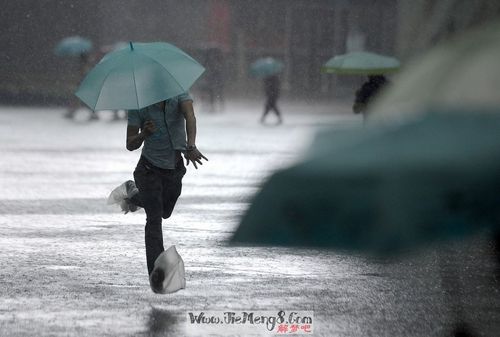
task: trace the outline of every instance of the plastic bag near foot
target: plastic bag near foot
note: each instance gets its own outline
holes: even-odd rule
[[[172,245],[158,256],[155,262],[153,271],[150,276],[150,285],[153,292],[161,294],[173,293],[185,288],[186,284],[184,264],[183,260],[177,251],[174,245]]]

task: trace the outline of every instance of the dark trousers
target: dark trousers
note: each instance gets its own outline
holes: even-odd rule
[[[262,122],[263,121],[267,114],[272,110],[274,110],[275,113],[279,120],[281,121],[281,114],[277,106],[277,101],[278,97],[272,96],[268,96],[270,97],[267,97],[265,104],[264,112],[261,118]]]
[[[175,169],[163,169],[156,167],[143,157],[141,157],[134,172],[134,177],[136,185],[139,191],[130,201],[138,206],[143,207],[146,213],[145,240],[147,264],[149,276],[153,270],[155,260],[164,250],[162,228],[162,218],[167,219],[171,215],[177,200],[181,193],[182,185],[182,179],[186,171],[182,158],[180,156]]]

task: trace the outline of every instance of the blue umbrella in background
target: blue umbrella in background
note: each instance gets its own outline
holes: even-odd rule
[[[295,166],[275,173],[256,195],[233,237],[233,242],[272,245],[325,247],[381,254],[392,254],[441,240],[462,237],[490,228],[498,228],[500,223],[500,113],[472,113],[464,111],[451,114],[434,112],[411,122],[349,130],[333,129],[320,134],[309,151],[310,156]]]
[[[284,68],[284,64],[281,62],[271,57],[262,58],[258,59],[250,65],[250,75],[261,78],[276,75],[282,72]]]
[[[54,53],[59,56],[79,56],[83,54],[89,53],[92,49],[92,42],[88,39],[78,36],[71,36],[73,37],[68,37],[61,40],[56,46],[54,50]]]

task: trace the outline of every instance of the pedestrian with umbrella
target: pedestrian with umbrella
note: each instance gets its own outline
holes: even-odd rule
[[[207,70],[205,74],[205,80],[204,91],[208,94],[208,98],[210,103],[210,112],[216,112],[216,104],[218,100],[220,110],[224,110],[224,74],[223,70],[224,60],[224,55],[220,47],[211,46],[204,52],[205,56],[205,60],[204,64]]]
[[[93,46],[92,42],[88,39],[80,36],[71,36],[60,40],[54,49],[54,52],[57,56],[78,58],[78,78],[83,78],[90,68],[90,56]],[[79,102],[73,97],[71,97],[68,105],[68,109],[63,117],[71,119],[74,118],[75,113],[80,106]],[[91,119],[97,119],[97,115],[93,112]]]
[[[161,262],[155,263],[165,251],[162,230],[162,220],[170,217],[182,189],[182,179],[186,171],[181,155],[185,156],[187,166],[191,162],[196,169],[207,158],[196,148],[197,127],[191,96],[186,92],[205,69],[200,64],[177,47],[167,43],[130,43],[129,48],[118,50],[106,55],[85,78],[76,93],[78,97],[94,110],[99,109],[128,109],[128,119],[126,147],[130,152],[142,148],[142,153],[134,172],[134,181],[126,181],[111,193],[109,201],[119,202],[125,212],[134,211],[139,207],[144,208],[146,213],[145,241],[147,265],[151,288],[158,293],[164,293],[173,270],[162,268]],[[179,282],[181,288],[185,282]]]
[[[323,72],[347,75],[367,75],[368,79],[356,92],[353,107],[353,113],[361,113],[366,119],[367,108],[373,99],[388,83],[388,81],[384,74],[391,73],[397,71],[400,66],[400,62],[395,58],[368,52],[354,52],[336,56],[327,61],[322,68]]]
[[[275,114],[278,120],[278,124],[282,124],[282,118],[281,113],[277,105],[277,101],[280,95],[280,90],[281,82],[278,74],[283,70],[284,66],[281,62],[271,57],[259,59],[252,64],[250,70],[252,75],[263,79],[264,91],[266,98],[263,115],[261,117],[260,122],[265,124],[265,119],[270,111],[274,111]]]

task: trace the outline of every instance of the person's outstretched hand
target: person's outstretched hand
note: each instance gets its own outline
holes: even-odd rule
[[[189,164],[189,162],[192,162],[195,168],[196,170],[197,168],[197,162],[199,165],[203,165],[202,161],[200,160],[205,159],[207,162],[208,160],[197,148],[193,148],[195,149],[189,150],[185,153],[186,165],[187,167]]]

